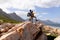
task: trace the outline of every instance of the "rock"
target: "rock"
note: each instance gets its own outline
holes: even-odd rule
[[[0,40],[17,40],[21,37],[20,36],[16,31],[12,31],[14,32],[11,32],[5,35],[1,36]]]
[[[23,27],[23,31],[22,32],[24,33],[21,33],[22,37],[20,38],[23,40],[34,40],[35,38],[35,37],[39,31],[41,31],[39,27],[41,27],[41,25],[37,25],[39,24],[35,25],[31,23],[27,23],[29,24],[25,24],[21,27]],[[41,40],[39,39],[43,40],[47,40],[47,36],[42,32],[42,34],[38,37],[39,38],[35,40]],[[17,29],[20,30],[20,29],[21,28]],[[20,31],[19,30],[19,32],[20,32]],[[41,33],[41,32],[40,32],[40,33]]]
[[[21,24],[17,24],[9,30],[7,31],[10,32],[15,31],[15,30],[25,24],[23,23],[19,23]]]
[[[0,25],[0,28],[5,28],[6,27],[10,28],[14,27],[14,24],[8,23],[4,23]]]
[[[47,40],[47,36],[45,34],[41,34],[37,40]]]
[[[48,26],[44,26],[44,30],[50,31],[51,29],[52,31],[52,28]]]
[[[1,29],[0,31],[3,32],[7,31],[5,29]]]
[[[55,40],[60,40],[60,36],[59,36],[54,39]]]
[[[0,31],[3,32],[1,33],[6,32],[13,27],[14,27],[14,24],[9,23],[5,23],[0,25]]]
[[[45,34],[42,30],[44,25],[40,25],[40,28],[38,29],[40,29],[38,33],[34,35],[36,35],[36,36],[34,40],[47,40],[47,36]]]
[[[47,40],[47,36],[42,32],[42,28],[43,26],[41,24],[37,24],[37,25],[33,24],[29,22],[25,22],[25,23],[23,23],[20,25],[20,24],[17,25],[12,29],[13,30],[2,36],[1,36],[0,40],[34,40],[35,39],[35,40],[40,40],[41,39],[41,40]],[[36,37],[38,37],[37,39]],[[39,35],[39,36],[36,36]],[[19,26],[18,25],[19,25]],[[17,28],[16,28],[17,27]],[[35,38],[36,38],[36,39]]]
[[[0,40],[18,40],[20,38],[20,35],[23,35],[24,34],[24,36],[23,37],[21,37],[21,40],[25,40],[26,39],[25,36],[27,36],[26,34],[30,34],[27,32],[28,30],[27,31],[25,30],[25,32],[23,34],[21,34],[22,32],[20,31],[21,29],[23,31],[22,28],[24,29],[25,25],[27,25],[28,23],[25,24],[22,26],[14,31],[10,32],[5,35],[1,36]],[[31,39],[29,35],[29,38],[26,38],[29,39],[29,38]],[[23,27],[21,28],[21,27]],[[26,34],[25,33],[26,32]]]
[[[31,30],[32,32],[31,26],[32,28],[31,24],[32,25],[31,23],[26,23],[22,26],[21,27],[23,28],[23,32],[21,36],[22,36],[20,40],[33,40],[33,36]],[[16,30],[20,31],[18,32],[21,34],[20,28]]]
[[[57,29],[57,32],[59,36],[60,34],[60,29]]]

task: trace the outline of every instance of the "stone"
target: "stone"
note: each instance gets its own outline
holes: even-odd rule
[[[12,31],[14,32],[11,32],[5,35],[1,36],[0,40],[17,40],[21,37],[20,36],[16,31]]]
[[[60,40],[60,36],[59,36],[54,39],[55,40]]]
[[[47,36],[42,32],[42,27],[43,27],[41,24],[38,24],[38,23],[36,25],[30,22],[26,22],[21,24],[21,25],[20,24],[18,24],[13,28],[14,29],[7,33],[8,33],[0,37],[0,40],[34,40],[35,39],[35,40],[40,40],[41,39],[41,40],[47,40]],[[37,36],[39,34],[39,36]],[[37,39],[36,37],[38,37]],[[18,27],[16,28],[16,27]],[[19,25],[19,26],[18,26]],[[36,38],[36,39],[35,38]]]

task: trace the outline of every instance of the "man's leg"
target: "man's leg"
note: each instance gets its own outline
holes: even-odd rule
[[[38,21],[36,17],[34,15],[35,20]]]
[[[29,21],[31,21],[31,17],[30,16]]]
[[[33,24],[33,17],[31,17],[31,21]]]
[[[29,21],[33,23],[33,17],[31,17],[30,16]]]

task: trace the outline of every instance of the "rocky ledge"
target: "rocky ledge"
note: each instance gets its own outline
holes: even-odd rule
[[[39,23],[35,24],[33,24],[30,22],[24,22],[20,24],[17,24],[13,27],[8,30],[5,34],[0,37],[0,40],[47,40],[47,36],[45,34],[42,30],[43,25]]]

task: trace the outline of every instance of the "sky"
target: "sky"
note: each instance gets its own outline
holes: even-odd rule
[[[27,16],[26,16],[30,9],[32,9],[34,12],[36,17],[41,20],[51,20],[51,21],[60,23],[60,0],[0,0],[0,8],[4,10],[2,11],[8,12],[6,13],[10,13],[15,12],[19,17],[20,15],[23,19],[27,19]]]

